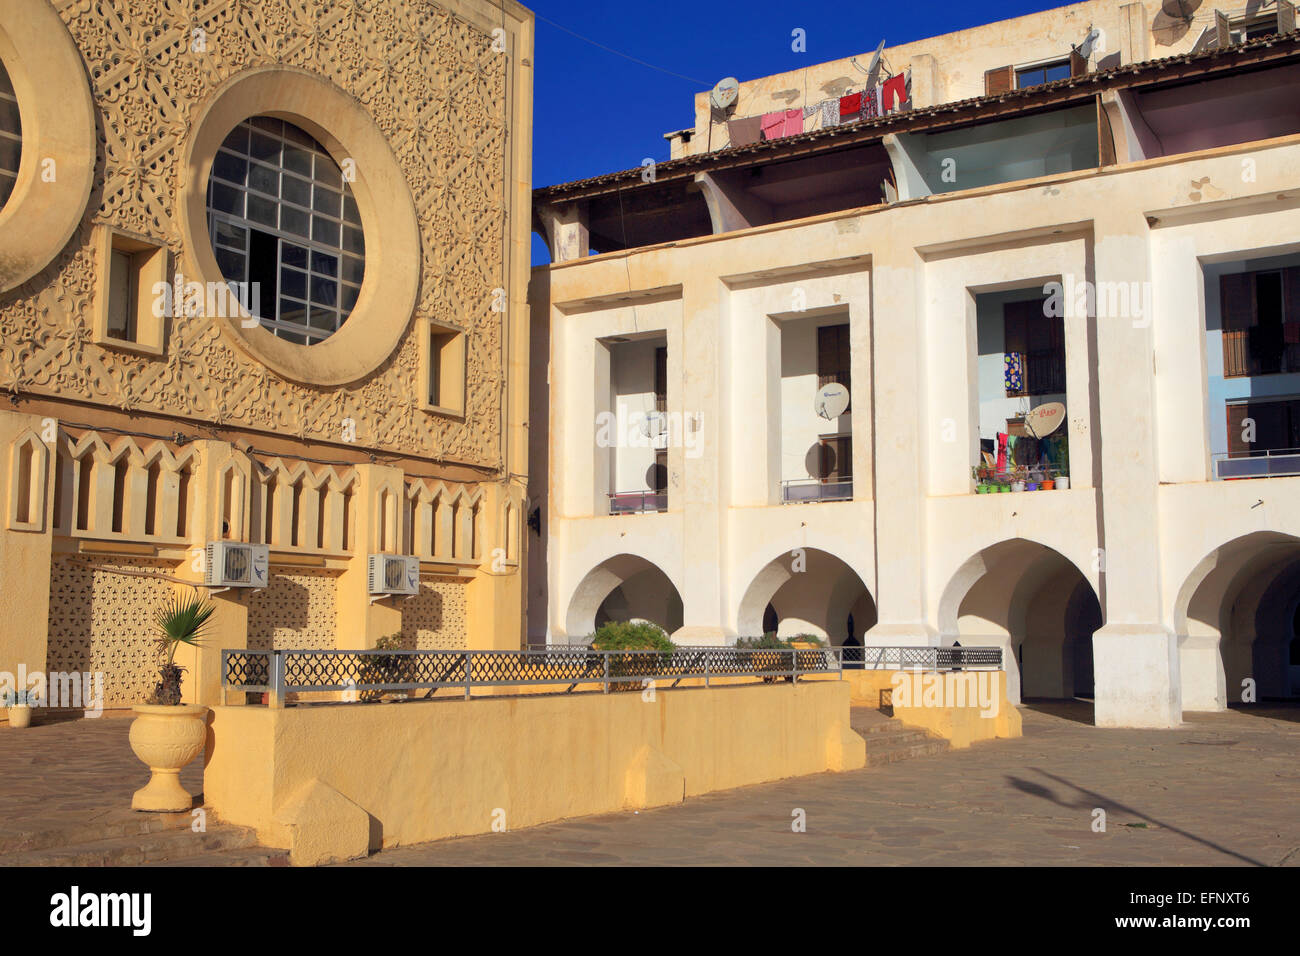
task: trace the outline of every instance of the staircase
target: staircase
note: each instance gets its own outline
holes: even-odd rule
[[[908,728],[895,718],[891,718],[871,707],[852,707],[851,712],[851,728],[866,740],[866,767],[875,767],[915,757],[946,753],[951,747],[948,741],[922,730]]]
[[[123,811],[107,813],[85,823],[54,829],[8,834],[0,838],[0,866],[288,866],[286,851],[258,847],[254,830],[219,824],[208,813],[206,833],[191,830],[193,819],[189,813],[164,814]]]

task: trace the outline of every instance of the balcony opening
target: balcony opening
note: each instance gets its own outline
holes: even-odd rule
[[[609,340],[605,344],[609,351],[609,404],[598,420],[597,445],[608,454],[609,487],[607,494],[610,515],[667,511],[669,496],[669,472],[668,451],[674,432],[668,400],[668,357],[666,335],[661,332],[632,339]]]
[[[973,470],[978,493],[1053,489],[1069,487],[1069,461],[1064,321],[1039,287],[976,295],[979,446]]]
[[[1206,265],[1206,350],[1209,403],[1209,433],[1214,477],[1229,479],[1278,476],[1300,474],[1300,254]]]
[[[851,371],[850,325],[844,312],[781,321],[780,326],[781,354],[780,410],[781,478],[781,502],[786,503],[851,500],[853,496],[852,384]],[[848,396],[843,409],[818,402],[824,386],[839,385]]]

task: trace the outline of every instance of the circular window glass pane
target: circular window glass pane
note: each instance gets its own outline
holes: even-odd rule
[[[10,78],[2,62],[0,62],[0,209],[4,206],[13,190],[17,177],[21,155],[22,130],[17,101]]]
[[[290,342],[308,345],[323,341],[340,328],[356,303],[364,272],[365,248],[352,192],[338,165],[317,140],[295,125],[273,117],[256,116],[240,124],[225,138],[214,159],[207,192],[207,216],[210,241],[223,275],[250,314],[260,317],[262,326]]]

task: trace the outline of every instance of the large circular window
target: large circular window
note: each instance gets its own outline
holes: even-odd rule
[[[356,304],[361,291],[365,260],[365,246],[357,203],[339,165],[316,139],[294,124],[275,117],[257,116],[237,125],[224,140],[214,156],[207,191],[207,220],[214,254],[223,277],[230,283],[251,315],[276,336],[301,346],[324,341],[341,327]]]
[[[13,191],[17,178],[21,156],[22,132],[17,99],[9,75],[0,61],[0,208],[2,208]]]

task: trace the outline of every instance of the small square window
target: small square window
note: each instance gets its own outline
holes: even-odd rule
[[[429,322],[422,358],[423,378],[426,384],[424,407],[429,410],[457,416],[464,415],[465,365],[466,360],[465,335],[461,330]]]
[[[119,234],[101,225],[99,235],[100,260],[101,264],[95,319],[94,339],[98,344],[153,355],[162,355],[165,322],[171,290],[167,283],[167,250],[163,246]]]

